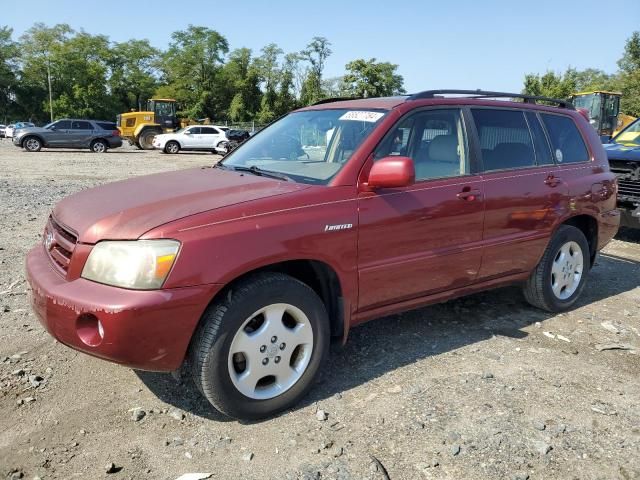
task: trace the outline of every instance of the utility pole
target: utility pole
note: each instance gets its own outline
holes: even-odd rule
[[[50,121],[53,122],[53,117],[52,96],[52,86],[51,82],[50,61],[48,55],[47,58],[47,70],[48,82],[49,94],[50,116]]]

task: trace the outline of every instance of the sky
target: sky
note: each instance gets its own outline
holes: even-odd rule
[[[276,43],[286,52],[299,51],[315,36],[323,36],[329,39],[333,53],[326,63],[325,78],[343,75],[346,63],[357,58],[375,59],[397,64],[408,92],[439,88],[452,88],[521,91],[525,73],[561,72],[570,66],[578,69],[597,68],[611,74],[617,70],[616,62],[622,56],[625,40],[636,30],[640,30],[640,0],[599,1],[547,0],[485,0],[429,1],[327,0],[311,2],[285,0],[229,2],[192,0],[183,3],[174,0],[86,2],[67,0],[30,0],[25,4],[10,0],[0,11],[0,24],[12,27],[16,38],[36,22],[48,24],[67,23],[75,29],[108,36],[112,41],[123,41],[133,38],[146,38],[156,47],[166,49],[172,32],[186,28],[189,24],[205,26],[217,31],[227,38],[231,48],[249,47],[256,53],[267,43]]]

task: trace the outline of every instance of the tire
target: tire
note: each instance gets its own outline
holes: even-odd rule
[[[159,133],[152,130],[144,130],[140,135],[138,141],[138,145],[139,143],[141,149],[145,150],[149,150],[153,149],[153,141],[154,137]]]
[[[588,242],[582,231],[575,227],[562,224],[557,230],[546,249],[540,262],[530,275],[523,288],[525,298],[531,305],[553,313],[564,311],[572,307],[577,300],[584,287],[587,275],[590,269],[590,251]]]
[[[38,138],[33,136],[29,136],[23,140],[22,144],[24,149],[28,152],[37,152],[41,150],[42,146],[42,141]]]
[[[94,153],[106,153],[108,148],[108,143],[101,139],[98,139],[93,141],[90,145],[90,150]]]
[[[218,302],[212,304],[205,312],[193,340],[190,353],[190,363],[195,384],[211,404],[222,413],[238,419],[251,420],[265,418],[285,409],[300,400],[310,388],[328,352],[330,340],[329,321],[324,305],[318,296],[309,286],[290,276],[278,273],[263,273],[251,276],[230,289]]]
[[[177,154],[180,150],[180,146],[178,142],[176,141],[170,141],[166,143],[166,144],[163,151],[168,154]]]

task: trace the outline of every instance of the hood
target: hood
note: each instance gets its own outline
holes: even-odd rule
[[[61,223],[74,230],[78,237],[79,242],[91,244],[104,239],[136,239],[151,229],[175,220],[214,209],[273,196],[286,194],[305,189],[308,185],[276,180],[268,178],[219,169],[205,167],[145,176],[113,183],[82,191],[63,200],[54,207],[53,216]]]
[[[623,160],[640,161],[640,146],[628,145],[621,144],[615,143],[611,143],[603,145],[609,159],[610,160]]]
[[[21,127],[23,128],[14,129],[14,134],[20,136],[27,133],[37,133],[50,132],[50,130],[40,127]]]

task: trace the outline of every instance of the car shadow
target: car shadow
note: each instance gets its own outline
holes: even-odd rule
[[[543,322],[555,315],[535,308],[526,303],[518,287],[513,286],[480,293],[443,303],[377,319],[353,329],[344,348],[334,348],[315,386],[307,396],[291,409],[295,411],[378,378],[389,372],[429,357],[449,352],[499,336],[522,339],[528,335],[524,328],[536,322]],[[581,307],[634,289],[640,282],[640,262],[609,254],[601,254],[591,272],[586,286],[576,306]],[[145,372],[136,372],[140,378],[151,391],[163,401],[200,417],[218,421],[229,421],[206,402],[190,380],[178,384],[170,375]]]
[[[619,240],[629,242],[636,243],[640,243],[640,228],[621,227],[618,232],[615,238]]]

